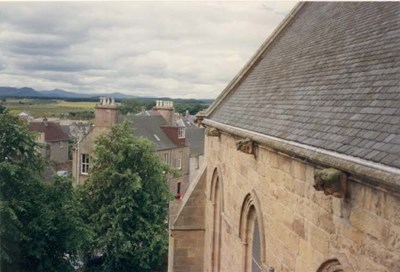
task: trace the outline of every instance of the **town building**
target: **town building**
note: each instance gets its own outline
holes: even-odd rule
[[[154,144],[156,152],[164,162],[179,172],[180,176],[179,178],[170,179],[170,190],[174,195],[177,200],[179,200],[184,196],[189,184],[189,162],[190,150],[187,141],[187,130],[185,126],[177,116],[172,101],[157,100],[156,105],[152,110],[146,111],[144,110],[138,114],[121,117],[121,121],[126,120],[131,121],[133,130],[135,136],[147,138],[149,140]]]
[[[205,134],[204,136],[205,129],[202,127],[198,127],[195,121],[195,116],[189,114],[188,110],[185,115],[186,116],[180,117],[180,122],[181,126],[186,126],[186,135],[187,143],[190,149],[189,178],[189,184],[198,176],[200,168],[204,161],[204,142]]]
[[[46,117],[40,122],[31,122],[27,125],[29,130],[36,133],[36,142],[42,144],[41,153],[47,160],[51,160],[57,163],[63,163],[68,161],[69,139],[68,135],[64,132],[58,124],[53,122],[49,122]]]
[[[79,137],[75,145],[73,152],[72,174],[75,186],[82,185],[88,177],[90,172],[91,156],[94,152],[96,139],[102,134],[110,131],[111,127],[118,124],[119,111],[113,98],[100,97],[100,101],[95,105],[95,119],[93,125],[86,134],[78,134]]]
[[[115,125],[126,120],[132,124],[133,132],[135,136],[146,138],[154,143],[154,150],[164,162],[176,170],[179,174],[178,178],[169,177],[170,186],[170,190],[177,201],[172,204],[170,211],[172,216],[176,210],[189,185],[190,149],[186,139],[186,127],[181,119],[177,118],[172,101],[166,101],[158,100],[155,107],[149,111],[144,110],[136,115],[120,116],[118,108],[113,99],[103,97],[95,107],[95,117],[94,124],[87,133],[78,134],[78,139],[74,149],[73,156],[72,173],[75,185],[82,185],[88,177],[90,173],[91,156],[95,148],[95,141],[98,136],[109,131]],[[195,133],[190,132],[191,139],[198,139],[196,137],[192,137]],[[200,153],[198,144],[196,144],[196,152]],[[196,128],[198,132],[202,134],[203,130]]]
[[[24,111],[20,112],[18,115],[17,113],[18,118],[25,121],[26,122],[32,121],[33,119],[33,117],[28,113]]]
[[[400,16],[400,2],[304,2],[297,5],[208,109],[198,116],[198,122],[206,127],[205,162],[198,177],[190,185],[170,231],[169,258],[169,271],[205,271],[346,272],[371,271],[389,272],[400,271]]]

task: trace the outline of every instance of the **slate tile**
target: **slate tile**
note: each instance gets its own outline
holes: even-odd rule
[[[332,9],[341,15],[339,23],[336,18],[317,16],[308,10],[287,29],[285,33],[265,55],[211,116],[212,119],[234,126],[245,127],[249,130],[255,130],[268,135],[279,135],[286,139],[296,139],[303,143],[331,150],[340,150],[345,154],[359,156],[379,162],[386,157],[386,162],[394,159],[384,152],[393,152],[400,143],[400,61],[398,45],[400,41],[399,16],[390,12],[399,4],[385,3],[370,3],[371,7],[376,5],[381,10],[386,10],[384,19],[370,13],[369,9],[365,8],[353,10],[347,9],[336,10],[338,4],[320,4],[326,14],[331,14]],[[324,40],[317,35],[325,26],[329,31],[323,32]],[[314,20],[318,23],[318,28],[309,23]],[[331,28],[332,23],[341,27]],[[393,165],[397,165],[398,161],[392,161]],[[339,39],[344,43],[336,43]]]

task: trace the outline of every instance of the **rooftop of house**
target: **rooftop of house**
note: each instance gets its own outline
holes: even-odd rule
[[[58,124],[44,120],[43,122],[30,122],[28,126],[30,131],[41,132],[39,133],[44,133],[46,142],[47,142],[68,141],[69,139],[68,135],[66,134]]]
[[[181,127],[185,127],[186,129],[186,139],[190,148],[190,157],[198,156],[204,154],[204,145],[205,133],[205,129],[196,125],[194,121],[196,117],[197,116],[191,115],[187,112],[186,112],[185,116],[181,117],[177,122],[179,122],[179,126]]]
[[[19,113],[18,116],[19,117],[29,117],[30,115],[24,111],[23,111]]]
[[[172,149],[178,147],[160,127],[169,126],[166,120],[157,111],[151,110],[143,111],[135,115],[131,115],[126,117],[120,117],[121,121],[125,118],[133,122],[134,134],[137,136],[141,136],[150,139],[156,146],[156,150],[161,150]],[[204,154],[204,128],[197,127],[194,123],[194,116],[189,116],[176,120],[176,127],[185,127],[186,129],[185,135],[186,141],[190,148],[190,156],[196,156]]]
[[[134,115],[139,116],[160,116],[162,115],[158,112],[154,110],[142,110],[142,111]]]
[[[190,148],[190,157],[196,156],[205,154],[204,153],[204,147],[205,129],[192,126],[193,127],[186,127],[186,138]]]
[[[286,19],[287,23],[271,39],[267,40],[249,63],[228,86],[208,111],[208,118],[214,121],[238,128],[359,158],[400,169],[400,2],[306,2]]]
[[[155,149],[158,151],[162,150],[173,149],[177,147],[167,135],[160,127],[167,125],[166,120],[160,115],[135,115],[133,116],[121,117],[121,119],[127,119],[132,121],[132,125],[134,129],[134,135],[144,137],[152,141],[155,145]]]
[[[90,131],[92,127],[90,123],[74,122],[71,123],[67,125],[64,125],[60,124],[60,128],[71,138],[75,138],[77,139],[84,136],[85,135]]]

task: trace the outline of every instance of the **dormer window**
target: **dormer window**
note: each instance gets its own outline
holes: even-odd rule
[[[179,128],[178,131],[178,138],[180,139],[185,138],[185,128],[183,127],[184,128]]]

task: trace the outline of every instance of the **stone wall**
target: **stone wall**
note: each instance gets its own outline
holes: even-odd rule
[[[182,197],[183,197],[187,190],[189,185],[189,147],[182,147],[180,148],[176,148],[171,150],[171,156],[172,162],[171,166],[179,170],[180,174],[180,177],[176,179],[172,182],[170,190],[175,196],[177,193],[177,184],[179,181],[181,185],[180,189]],[[181,167],[178,169],[176,163],[178,159],[181,159]]]
[[[197,176],[199,173],[199,171],[204,162],[204,155],[197,155],[199,156],[194,156],[190,158],[189,177],[189,183],[193,181]]]
[[[50,147],[50,159],[55,161],[58,162],[64,162],[68,161],[68,148],[69,144],[68,141],[61,141],[57,142],[51,142],[49,143]]]
[[[275,268],[275,272],[296,271],[300,272],[317,271],[324,262],[331,259],[338,259],[344,271],[385,271],[389,272],[400,271],[400,197],[369,187],[362,181],[349,180],[350,198],[346,200],[327,196],[313,188],[315,166],[278,153],[261,146],[256,148],[257,156],[236,151],[236,138],[222,133],[220,137],[206,137],[206,153],[207,175],[206,181],[204,271],[243,271],[245,244],[240,236],[240,226],[243,201],[250,194],[256,201],[257,216],[261,216],[261,232],[264,241],[261,245],[263,268],[266,272],[269,267]],[[217,175],[220,183],[221,202],[220,252],[221,250],[219,269],[212,270],[212,264],[214,240],[214,211],[216,204],[212,202],[211,187]]]
[[[82,185],[88,177],[88,174],[81,174],[81,154],[88,154],[92,157],[95,147],[95,142],[98,137],[102,134],[109,132],[109,128],[96,127],[86,135],[84,136],[82,140],[77,143],[74,147],[73,154],[72,173],[74,186],[78,185]],[[91,163],[89,160],[89,165]],[[89,171],[90,173],[90,168]]]
[[[169,264],[168,271],[181,272],[203,272],[203,263],[204,257],[203,253],[204,243],[205,210],[204,209],[205,201],[204,194],[206,182],[206,169],[203,167],[198,178],[188,187],[187,195],[183,198],[182,203],[178,212],[176,218],[171,218],[173,221],[170,228],[169,245]]]
[[[202,256],[202,249],[204,245],[204,230],[172,230],[170,236],[170,242],[173,248],[174,252],[174,257],[171,262],[173,268],[168,271],[181,272],[203,272],[203,259],[197,256]]]
[[[95,118],[94,123],[95,121],[95,127],[109,128],[117,124],[118,123],[119,109],[114,105],[96,105],[95,110]]]

